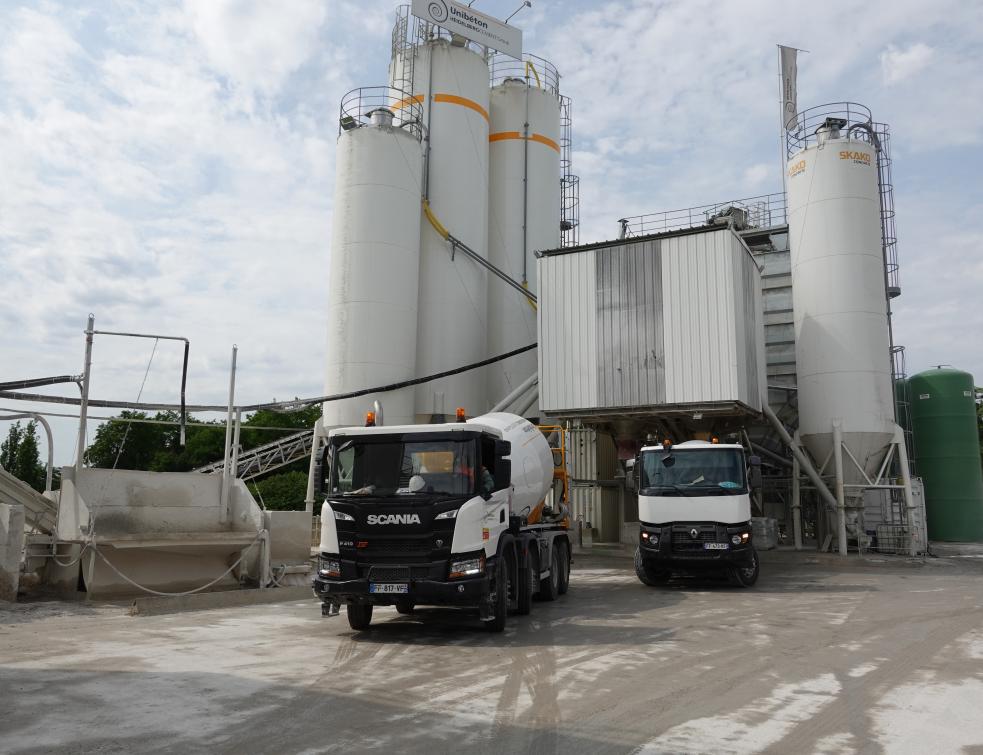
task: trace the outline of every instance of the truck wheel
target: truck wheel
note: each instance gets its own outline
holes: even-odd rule
[[[752,546],[751,553],[752,559],[750,564],[745,566],[734,566],[730,568],[729,578],[734,585],[745,588],[753,586],[757,581],[759,574],[759,560],[755,549]]]
[[[404,615],[410,615],[414,613],[415,608],[415,604],[412,600],[404,599],[396,599],[395,607],[398,613]]]
[[[540,581],[540,596],[543,601],[555,601],[558,595],[560,572],[560,565],[558,551],[556,544],[551,548],[550,567],[550,575]]]
[[[654,569],[647,564],[645,562],[641,555],[640,548],[636,548],[634,556],[634,563],[636,574],[640,581],[647,586],[663,586],[667,584],[671,577],[671,571]]]
[[[485,622],[486,629],[491,632],[498,633],[504,630],[508,613],[509,569],[506,558],[506,550],[499,558],[496,567],[495,582],[494,614],[492,619]]]
[[[347,612],[347,617],[351,628],[355,630],[364,630],[368,628],[372,619],[373,608],[373,604],[361,604],[349,603],[346,608]]]
[[[557,589],[558,595],[563,595],[567,593],[569,586],[570,568],[570,556],[568,544],[562,540],[557,543],[559,566]]]
[[[534,589],[534,581],[537,575],[536,563],[536,559],[534,555],[530,553],[527,566],[518,570],[517,603],[516,614],[521,615],[528,615],[531,610],[532,596]]]

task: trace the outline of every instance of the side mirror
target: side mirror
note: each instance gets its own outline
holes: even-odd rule
[[[625,480],[626,488],[631,491],[635,491],[637,488],[637,480],[635,470],[637,459],[630,459],[625,461]]]
[[[507,458],[511,453],[511,442],[499,439],[495,441],[494,451],[495,455],[495,490],[500,490],[508,488],[511,484],[511,460]]]

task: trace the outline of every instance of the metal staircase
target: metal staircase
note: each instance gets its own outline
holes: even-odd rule
[[[301,459],[309,458],[312,450],[313,430],[307,429],[278,439],[243,452],[239,456],[235,476],[244,480],[253,479]],[[194,469],[195,472],[208,473],[221,473],[224,468],[224,459],[220,461]]]

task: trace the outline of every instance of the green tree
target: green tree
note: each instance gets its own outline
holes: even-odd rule
[[[255,498],[269,510],[303,510],[305,506],[305,501],[307,486],[307,473],[293,470],[287,472],[275,474],[258,481],[248,483],[249,487]]]
[[[83,459],[86,464],[92,467],[147,470],[159,451],[166,447],[166,437],[170,426],[137,422],[111,421],[105,423],[98,428],[93,443],[86,449]],[[146,413],[123,410],[119,415],[119,419],[147,419]]]
[[[39,443],[37,433],[37,423],[32,420],[22,429],[20,420],[10,427],[7,438],[0,446],[0,464],[6,471],[39,491],[43,491],[45,486],[46,467],[40,460]]]

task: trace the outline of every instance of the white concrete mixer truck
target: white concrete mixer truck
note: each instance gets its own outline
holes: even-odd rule
[[[548,441],[536,426],[516,415],[495,412],[465,421],[463,410],[458,410],[458,422],[420,425],[372,426],[335,429],[330,432],[323,459],[324,478],[319,561],[313,587],[326,616],[332,605],[345,604],[350,627],[362,631],[370,626],[374,605],[394,605],[399,613],[412,613],[417,605],[475,606],[490,631],[503,631],[509,613],[529,614],[534,595],[550,601],[567,591],[571,560],[567,511],[560,505],[544,506],[554,478],[554,456]]]

